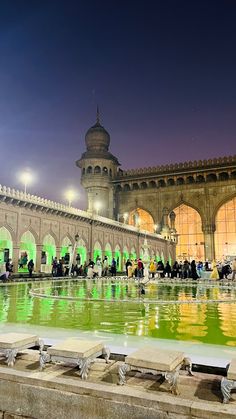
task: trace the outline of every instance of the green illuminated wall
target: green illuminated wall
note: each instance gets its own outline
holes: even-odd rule
[[[117,271],[121,271],[121,252],[118,250],[116,250],[115,253],[115,259],[117,263]]]
[[[112,259],[112,251],[110,250],[105,250],[104,255],[105,256],[107,256],[109,265],[111,265]]]
[[[87,258],[87,251],[85,246],[79,246],[77,249],[77,254],[79,254],[81,259],[80,264],[82,264],[83,266],[84,262],[86,262]]]
[[[43,248],[43,251],[47,252],[46,253],[46,264],[52,264],[53,257],[54,259],[56,255],[56,249],[55,245],[49,244],[44,244]]]
[[[101,249],[95,248],[94,251],[93,257],[93,261],[96,262],[98,256],[99,257],[102,259],[102,253]]]
[[[4,262],[4,250],[7,249],[9,250],[9,258],[12,258],[12,242],[11,235],[8,230],[4,227],[1,227],[0,230],[0,262]]]
[[[66,254],[71,252],[70,251],[70,250],[69,246],[63,246],[61,247],[60,256],[61,258],[65,257]]]

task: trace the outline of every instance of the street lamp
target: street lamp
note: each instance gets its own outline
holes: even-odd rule
[[[27,170],[25,170],[25,171],[21,173],[20,178],[21,181],[24,185],[24,194],[26,198],[27,189],[27,187],[32,181],[33,177],[31,173]]]
[[[68,206],[71,207],[72,201],[76,198],[77,194],[75,190],[71,189],[69,189],[65,192],[65,196],[68,202]]]
[[[94,204],[94,207],[96,211],[97,216],[101,207],[101,203],[98,201],[97,200]]]

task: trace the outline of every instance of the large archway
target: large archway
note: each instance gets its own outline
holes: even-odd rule
[[[128,224],[138,227],[142,230],[148,231],[152,233],[153,233],[155,229],[154,226],[154,221],[150,213],[141,208],[137,208],[129,213]]]
[[[178,260],[188,259],[189,260],[205,260],[204,251],[204,236],[202,230],[202,223],[201,218],[199,214],[196,210],[189,206],[184,204],[182,204],[174,209],[176,216],[175,222],[175,226],[178,236],[178,243],[176,249],[176,256]]]
[[[220,207],[217,213],[215,223],[216,227],[215,236],[215,251],[216,259],[219,260],[232,259],[236,254],[236,197],[235,197]]]
[[[33,235],[30,231],[27,231],[21,236],[20,243],[19,265],[19,271],[27,271],[27,263],[32,259],[35,265],[36,259],[36,246],[35,239]]]
[[[0,264],[6,262],[8,258],[12,258],[12,238],[10,233],[4,226],[0,228]]]

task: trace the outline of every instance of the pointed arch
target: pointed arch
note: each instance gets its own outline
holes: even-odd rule
[[[66,264],[69,264],[71,258],[72,252],[72,239],[69,235],[65,235],[61,242],[61,244],[60,257],[63,258]]]
[[[87,258],[87,248],[86,243],[83,237],[81,237],[78,241],[78,242],[76,250],[76,259],[77,265],[82,265],[86,262]]]
[[[128,224],[131,225],[138,227],[142,230],[145,230],[153,233],[154,231],[154,219],[151,214],[150,211],[148,211],[142,207],[143,208],[139,207],[130,212],[129,215],[128,220]]]
[[[8,258],[12,258],[12,254],[13,246],[12,236],[9,230],[4,226],[0,227],[0,263],[2,263],[6,262]]]
[[[204,236],[202,230],[202,220],[200,215],[198,211],[194,209],[192,205],[187,205],[183,203],[173,209],[176,215],[175,221],[175,225],[176,231],[179,236],[178,239],[178,243],[176,249],[176,255],[178,260],[188,259],[189,260],[195,259],[200,260],[204,260]]]
[[[110,243],[107,243],[105,247],[104,256],[106,256],[108,260],[109,265],[111,264],[112,260],[112,249]]]
[[[55,233],[51,230],[47,230],[44,234],[42,242],[43,242],[45,237],[48,235],[49,235],[53,238],[55,246],[58,246],[59,244],[59,240]]]
[[[102,259],[102,246],[100,241],[98,239],[94,244],[93,259],[95,263],[97,259],[100,258]]]
[[[43,245],[42,252],[41,264],[50,265],[52,264],[53,260],[56,256],[56,245],[55,238],[49,233],[45,235],[43,239]]]
[[[215,251],[216,259],[221,260],[227,260],[232,259],[232,257],[236,255],[236,195],[233,199],[228,200],[223,204],[219,207],[215,217],[215,227],[216,225],[215,234]]]
[[[36,263],[36,239],[31,229],[28,229],[21,235],[19,243],[20,248],[19,253],[19,259],[20,261],[19,266],[19,270],[27,271],[27,263],[31,260],[33,260],[34,264]]]

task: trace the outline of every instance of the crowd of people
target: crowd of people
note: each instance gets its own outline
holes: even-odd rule
[[[213,261],[212,263],[192,260],[191,262],[187,260],[181,261],[175,261],[172,266],[168,261],[164,264],[162,260],[158,261],[152,260],[148,264],[145,264],[149,278],[179,278],[183,279],[190,278],[196,280],[206,275],[205,272],[209,272],[209,278],[214,279],[229,279],[236,280],[236,258],[232,261],[217,262]],[[97,255],[95,262],[90,259],[81,264],[79,255],[77,255],[75,264],[70,265],[68,260],[61,258],[54,257],[52,264],[52,277],[59,277],[71,275],[77,277],[92,278],[108,276],[116,276],[117,272],[117,267],[120,261],[113,258],[110,264],[107,255],[103,259]],[[137,278],[139,279],[144,277],[144,265],[142,259],[129,259],[125,262],[124,269],[128,278]],[[0,265],[0,280],[5,281],[9,280],[13,271],[12,259],[8,259],[5,263]],[[26,253],[19,259],[19,267],[27,267],[29,274],[31,278],[34,271],[34,263],[31,258],[28,262],[28,257]]]
[[[65,262],[64,258],[59,259],[59,260],[55,257],[52,264],[52,276],[55,277],[67,276],[68,275],[75,276],[79,276],[91,278],[106,276],[110,275],[114,277],[117,273],[117,260],[113,258],[110,265],[106,255],[103,260],[98,256],[95,262],[90,259],[82,264],[80,264],[80,259],[76,257],[76,263],[71,265]]]

